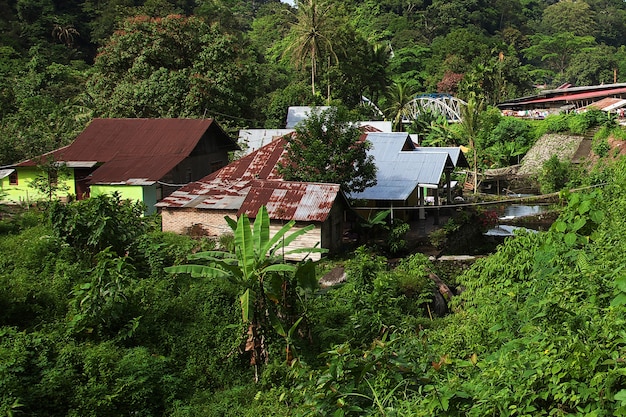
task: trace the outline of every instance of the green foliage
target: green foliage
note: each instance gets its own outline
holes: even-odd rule
[[[546,128],[548,132],[556,133],[563,132],[570,132],[573,134],[582,135],[589,129],[598,126],[606,125],[609,126],[614,123],[609,119],[607,119],[607,114],[600,110],[592,109],[582,113],[574,113],[554,115],[549,115],[545,120]]]
[[[78,333],[84,332],[96,334],[99,338],[116,336],[122,331],[124,326],[129,326],[124,337],[130,337],[138,324],[139,318],[125,318],[125,305],[128,299],[127,290],[131,285],[131,281],[136,278],[133,268],[125,258],[116,257],[108,248],[97,254],[98,263],[90,274],[91,281],[80,283],[74,288],[70,302],[72,316],[69,325],[70,331]]]
[[[566,132],[569,128],[568,119],[568,115],[564,114],[560,114],[556,115],[550,115],[546,117],[544,122],[546,126],[547,131],[553,133]]]
[[[350,415],[568,415],[609,416],[626,414],[624,321],[626,296],[623,262],[626,209],[624,162],[602,162],[581,179],[585,184],[607,184],[604,192],[571,196],[561,218],[548,233],[517,235],[456,279],[466,291],[453,301],[451,316],[429,321],[422,312],[433,288],[426,273],[433,266],[419,256],[391,270],[382,257],[358,252],[354,258],[363,265],[349,264],[349,282],[317,293],[295,291],[298,309],[280,308],[282,327],[265,339],[269,351],[284,354],[285,343],[293,343],[303,361],[267,366],[260,385],[248,384],[252,373],[237,352],[241,347],[241,306],[234,302],[242,289],[224,280],[201,280],[165,274],[162,266],[178,264],[189,252],[213,250],[214,241],[193,242],[136,225],[137,213],[121,204],[121,215],[104,209],[101,217],[85,205],[63,211],[68,220],[48,226],[34,212],[1,221],[0,239],[0,415],[122,415],[229,416],[321,414]],[[276,3],[203,2],[194,17],[155,18],[173,13],[190,16],[196,6],[190,2],[60,2],[21,0],[0,4],[0,165],[11,164],[68,144],[96,114],[128,116],[218,116],[233,120],[233,127],[282,126],[287,105],[320,105],[326,99],[308,89],[309,82],[278,58],[289,39],[290,6]],[[554,87],[567,80],[578,85],[613,82],[613,69],[624,75],[625,4],[621,2],[469,2],[437,0],[421,2],[370,1],[331,3],[331,14],[345,16],[329,29],[339,63],[318,59],[318,87],[351,107],[365,94],[384,109],[392,104],[381,99],[388,70],[395,81],[411,83],[420,92],[433,92],[446,71],[462,79],[461,92],[483,92],[492,102],[507,94],[532,94],[527,80]],[[589,112],[530,122],[532,134],[525,135],[521,125],[485,123],[475,136],[482,165],[512,163],[528,142],[547,131],[582,133],[594,125],[612,125]],[[609,136],[624,140],[624,130],[610,128],[593,149],[604,154]],[[261,16],[269,19],[251,40],[246,32]],[[448,141],[450,132],[440,130],[432,143]],[[82,322],[72,322],[86,296]],[[480,141],[494,139],[489,151]],[[85,331],[69,332],[71,322]],[[93,64],[97,45],[104,46]]]
[[[208,25],[202,18],[172,15],[162,18],[151,18],[143,15],[127,19],[101,50],[94,64],[94,70],[88,84],[88,89],[95,102],[97,114],[110,117],[198,117],[208,114],[245,114],[254,94],[247,88],[253,84],[247,82],[253,71],[253,66],[248,65],[250,57],[245,49],[238,48],[233,38],[220,32],[217,27]]]
[[[55,235],[71,246],[93,256],[108,247],[120,257],[129,251],[138,237],[150,230],[151,224],[149,218],[143,216],[144,208],[142,203],[129,200],[122,200],[120,194],[116,193],[110,196],[105,194],[91,198],[66,204],[55,202],[51,205],[49,213],[51,224]]]
[[[287,323],[290,332],[286,331],[278,315],[290,315],[288,310],[296,301],[292,295],[296,288],[311,289],[315,286],[314,275],[314,263],[307,261],[296,265],[285,263],[283,257],[292,254],[301,253],[324,252],[324,249],[316,248],[285,249],[296,239],[315,227],[311,225],[286,235],[295,224],[293,220],[286,224],[272,236],[270,236],[270,222],[266,206],[259,209],[253,227],[245,213],[237,221],[227,218],[235,237],[235,253],[219,251],[200,252],[190,255],[189,259],[202,262],[198,264],[181,265],[165,268],[168,273],[189,273],[192,277],[225,279],[237,288],[241,307],[241,314],[249,342],[244,348],[251,356],[251,363],[257,369],[267,361],[269,351],[265,343],[266,336],[272,328],[280,335],[286,339],[288,349],[292,342],[291,338],[298,321]]]
[[[395,255],[400,253],[406,249],[407,245],[405,238],[410,229],[410,225],[398,219],[396,219],[390,231],[387,244],[390,253]]]
[[[597,189],[586,194],[580,194],[576,193],[569,196],[567,208],[551,228],[552,232],[563,234],[562,240],[569,246],[574,246],[587,243],[591,240],[597,238],[594,233],[604,220],[605,216],[605,212],[597,208],[598,202],[602,197],[602,192]]]
[[[369,142],[360,140],[361,132],[357,125],[352,122],[345,120],[344,116],[336,107],[323,111],[312,111],[308,118],[297,125],[295,134],[285,136],[286,144],[286,163],[279,163],[278,169],[286,180],[333,183],[340,184],[343,190],[350,192],[360,191],[376,183],[376,168],[372,156],[368,156],[366,152],[369,146]]]
[[[497,167],[513,165],[518,163],[521,158],[530,148],[535,141],[535,137],[532,132],[531,127],[526,121],[513,117],[501,117],[493,128],[483,130],[486,134],[479,137],[480,146],[484,149],[485,158],[489,161],[487,166]]]
[[[569,162],[561,162],[556,155],[554,155],[544,163],[538,179],[539,181],[541,192],[545,194],[562,190],[570,179],[570,176],[572,169]]]
[[[311,375],[311,384],[305,388],[306,401],[304,408],[310,410],[310,414],[342,416],[359,416],[371,413],[377,415],[386,415],[394,412],[394,406],[402,399],[407,400],[416,395],[419,384],[419,378],[423,371],[423,360],[420,364],[420,357],[424,349],[416,339],[402,334],[385,334],[379,339],[374,340],[369,348],[359,349],[351,348],[348,343],[337,345],[322,355],[327,365]]]
[[[595,139],[595,137],[592,146],[592,151],[598,156],[602,158],[607,156],[610,150],[610,145],[609,145],[607,140],[605,139]]]

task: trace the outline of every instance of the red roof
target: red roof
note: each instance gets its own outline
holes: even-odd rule
[[[257,180],[250,183],[251,187],[236,216],[244,214],[251,218],[255,218],[261,205],[267,207],[269,218],[276,220],[286,220],[324,222],[330,213],[333,204],[340,192],[339,184]]]
[[[255,217],[261,205],[266,205],[270,219],[279,220],[314,221],[324,222],[329,215],[333,204],[340,192],[340,185],[334,184],[284,181],[276,168],[285,151],[285,139],[277,138],[268,144],[200,180],[182,187],[161,201],[155,206],[174,209],[179,208],[237,210],[237,215],[245,213],[250,217]]]
[[[256,179],[283,179],[277,168],[277,164],[281,159],[285,151],[286,142],[281,136],[262,147],[238,160],[235,161],[215,172],[200,181],[211,179],[218,179],[244,181]]]
[[[565,94],[547,98],[536,99],[532,100],[525,101],[514,103],[517,105],[540,103],[554,102],[563,101],[567,102],[594,98],[607,96],[607,94],[613,95],[614,94],[619,94],[626,93],[626,88],[621,88],[617,89],[603,90],[597,91],[587,92],[572,94]]]
[[[103,165],[94,171],[90,183],[121,183],[133,180],[158,181],[191,154],[203,136],[210,130],[221,139],[217,142],[226,150],[238,149],[237,144],[211,119],[94,119],[72,144],[49,153],[56,162],[91,162]],[[34,160],[28,160],[16,166],[33,166],[38,163]]]

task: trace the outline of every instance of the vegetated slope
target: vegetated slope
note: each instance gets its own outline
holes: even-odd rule
[[[553,133],[544,135],[538,140],[523,158],[518,174],[523,175],[533,175],[539,173],[543,164],[555,154],[561,161],[571,161],[584,138],[583,136],[560,134]]]
[[[609,416],[626,414],[626,273],[623,262],[626,204],[626,165],[623,160],[614,167],[614,181],[602,189],[572,195],[564,212],[548,233],[522,235],[508,241],[493,255],[478,262],[459,279],[467,289],[454,303],[454,314],[447,317],[445,326],[428,332],[428,343],[437,356],[427,373],[429,381],[409,408],[413,415],[483,416],[488,415],[580,415]]]

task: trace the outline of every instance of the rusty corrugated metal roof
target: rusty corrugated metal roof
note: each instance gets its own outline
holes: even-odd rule
[[[280,137],[265,146],[198,181],[180,188],[169,196],[157,203],[156,207],[169,208],[187,208],[237,210],[237,215],[245,213],[250,217],[255,217],[261,205],[266,205],[270,218],[277,220],[288,220],[324,222],[329,215],[333,204],[340,192],[340,186],[336,184],[297,182],[283,180],[276,167],[283,155],[286,141]]]
[[[276,220],[292,220],[308,222],[324,222],[327,218],[335,201],[339,194],[341,187],[337,184],[258,180],[250,182],[251,187],[237,215],[245,214],[249,217],[255,217],[260,207],[266,205],[269,217]]]
[[[219,140],[219,146],[226,150],[234,150],[239,149],[235,141],[231,138],[211,119],[94,119],[72,144],[48,154],[60,162],[85,161],[96,161],[102,165],[93,174],[90,183],[124,183],[130,179],[141,179],[148,182],[159,180],[183,160],[190,155],[204,135],[210,130]],[[35,159],[21,162],[18,166],[33,166],[37,163]]]
[[[545,90],[537,95],[519,98],[498,104],[497,106],[501,108],[520,106],[531,104],[562,102],[566,103],[579,100],[583,100],[603,97],[615,95],[622,95],[626,93],[626,83],[617,84],[593,86],[565,88],[566,89]]]
[[[207,180],[203,180],[192,183],[177,190],[169,196],[156,204],[156,207],[177,208],[196,208],[207,209],[238,210],[243,202],[250,188],[250,181],[223,181],[219,179]]]
[[[206,179],[216,179],[231,180],[235,179],[238,181],[244,180],[265,179],[282,179],[282,176],[278,173],[277,164],[281,159],[285,151],[285,147],[286,141],[281,137],[273,140],[266,145],[240,159],[235,161],[215,172],[209,175]]]

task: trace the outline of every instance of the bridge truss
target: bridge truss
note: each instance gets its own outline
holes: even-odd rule
[[[410,124],[414,120],[418,119],[421,112],[426,111],[445,116],[449,123],[457,123],[462,120],[461,109],[466,103],[462,100],[446,94],[429,94],[418,96],[410,102],[406,109],[406,112],[403,118],[403,124]]]

